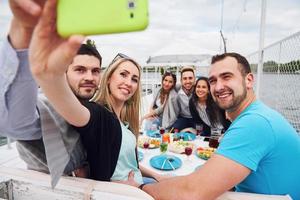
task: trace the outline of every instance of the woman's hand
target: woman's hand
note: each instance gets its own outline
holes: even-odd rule
[[[130,185],[135,187],[139,187],[140,183],[139,185],[136,181],[135,183],[134,176],[134,172],[132,171],[130,171],[128,175],[128,180],[124,181],[112,181],[114,182],[124,184]]]

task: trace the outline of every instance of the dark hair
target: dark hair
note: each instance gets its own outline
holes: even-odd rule
[[[102,58],[100,54],[96,48],[95,46],[88,44],[82,44],[77,52],[77,55],[89,55],[94,56],[99,59],[100,63],[100,67],[102,64]]]
[[[162,105],[166,99],[167,98],[168,98],[169,93],[176,85],[176,75],[171,72],[165,72],[162,77],[162,83],[163,85],[163,81],[167,76],[171,76],[173,79],[173,81],[174,83],[169,92],[164,91],[163,88],[162,86],[161,89],[159,91],[159,98]],[[158,106],[157,107],[156,103],[155,101],[152,107],[154,109],[156,109]]]
[[[164,73],[162,77],[162,82],[163,84],[163,80],[168,76],[171,76],[173,78],[174,84],[171,89],[173,89],[175,87],[177,79],[176,80],[176,75],[171,72],[168,72],[168,71]]]
[[[223,124],[222,117],[225,114],[221,112],[223,112],[217,105],[214,101],[210,92],[210,86],[207,77],[199,77],[196,82],[195,84],[195,88],[194,90],[190,101],[192,101],[192,106],[191,104],[190,109],[192,109],[197,112],[196,108],[198,101],[198,97],[196,94],[196,89],[197,85],[200,80],[204,80],[206,83],[208,87],[208,93],[206,101],[206,111],[209,119],[212,125],[218,124],[216,123],[219,122]]]
[[[193,73],[194,75],[194,68],[190,66],[186,66],[182,68],[180,72],[181,73],[181,77],[183,73],[189,71]]]
[[[211,64],[215,64],[214,63],[222,60],[226,58],[227,57],[232,57],[236,59],[239,65],[239,68],[242,75],[245,76],[250,73],[251,73],[251,69],[249,63],[245,57],[237,53],[232,52],[230,53],[226,53],[218,55],[213,56],[211,62]]]

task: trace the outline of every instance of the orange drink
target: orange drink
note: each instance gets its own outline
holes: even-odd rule
[[[170,137],[168,133],[166,133],[162,135],[162,142],[169,143],[170,143]]]

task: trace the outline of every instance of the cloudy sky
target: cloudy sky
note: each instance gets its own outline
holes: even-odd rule
[[[137,59],[140,63],[144,64],[149,56],[167,54],[194,54],[220,52],[220,46],[221,6],[222,0],[149,0],[149,5],[150,23],[148,27],[145,31],[138,32],[96,36],[90,37],[96,41],[96,44],[104,59],[104,65],[108,63],[119,51]],[[261,8],[261,0],[224,0],[223,32],[227,42],[227,51],[235,51],[247,55],[257,50],[258,48]],[[300,0],[267,0],[265,39],[265,45],[269,45],[294,33],[300,31]],[[11,16],[8,6],[7,0],[0,0],[0,41],[5,37]]]

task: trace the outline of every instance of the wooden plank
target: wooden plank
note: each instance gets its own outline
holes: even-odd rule
[[[115,200],[119,199],[126,200],[153,200],[153,198],[144,192],[137,188],[122,184],[108,182],[94,181],[94,180],[71,177],[62,177],[55,189],[52,189],[50,185],[50,176],[36,171],[16,169],[3,167],[0,166],[0,182],[11,180],[13,187],[12,185],[13,200],[27,200],[54,199],[58,200],[93,199],[106,199]]]

